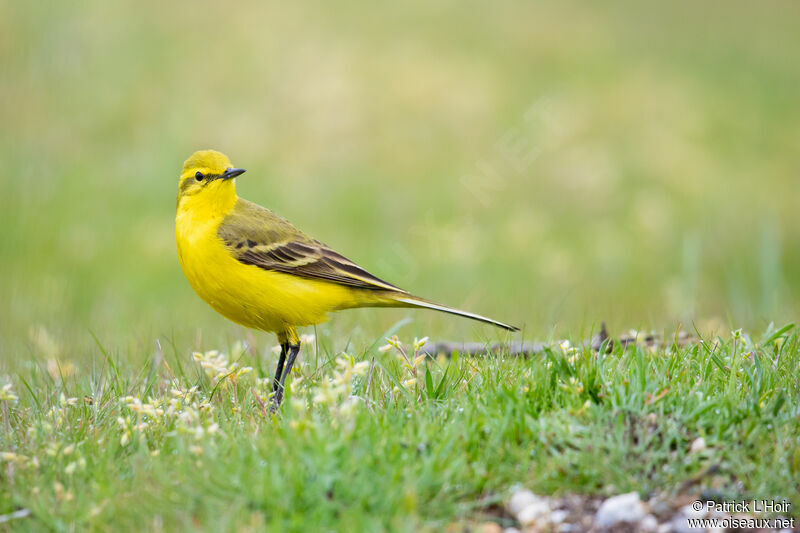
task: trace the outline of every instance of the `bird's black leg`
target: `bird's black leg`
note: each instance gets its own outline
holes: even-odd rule
[[[289,342],[282,342],[281,345],[281,350],[274,378],[272,390],[273,394],[277,393],[278,388],[281,382],[281,377],[283,372],[284,364],[288,350],[289,346]]]
[[[285,389],[285,382],[286,378],[290,373],[293,365],[299,353],[300,347],[300,342],[294,345],[287,343],[289,350],[288,358],[286,362],[286,367],[281,377],[277,390],[273,396],[273,411],[279,407],[282,401]]]

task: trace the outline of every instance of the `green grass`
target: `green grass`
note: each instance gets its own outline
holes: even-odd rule
[[[78,3],[0,2],[0,385],[10,383],[19,401],[0,404],[0,451],[26,456],[0,465],[0,515],[25,508],[33,515],[1,526],[7,529],[258,529],[262,525],[439,530],[446,523],[492,513],[513,484],[545,493],[681,490],[681,484],[714,465],[722,472],[702,481],[711,490],[776,498],[798,494],[798,349],[795,329],[776,344],[732,345],[729,330],[765,331],[770,323],[794,323],[800,310],[800,182],[797,178],[800,66],[799,3],[780,1],[769,9],[743,0],[719,6],[680,1],[667,4],[546,2],[360,4],[322,2],[169,3],[87,0]],[[569,364],[558,350],[542,359],[482,358],[430,363],[434,400],[390,392],[410,374],[375,347],[400,320],[403,339],[497,341],[495,330],[422,310],[361,310],[338,314],[316,329],[318,352],[303,354],[303,380],[291,397],[309,402],[338,390],[324,385],[342,351],[379,364],[368,396],[362,376],[348,382],[367,405],[337,397],[306,411],[289,401],[280,419],[265,417],[256,398],[274,364],[270,337],[229,324],[198,299],[179,270],[173,236],[177,175],[184,158],[199,148],[218,148],[249,171],[237,181],[241,196],[268,206],[380,277],[422,296],[523,327],[523,340],[573,339],[604,320],[612,333],[631,328],[673,331],[677,323],[724,342],[671,351],[640,348],[601,356],[581,353]],[[165,401],[192,387],[214,408],[191,420],[165,413],[123,446],[119,417],[139,423],[123,400],[128,395]],[[215,388],[190,354],[218,348],[230,355],[239,339],[249,346],[239,364],[254,368],[238,382]],[[688,455],[688,445],[702,435],[710,446],[702,455]],[[217,435],[186,433],[217,424]]]
[[[206,372],[196,363],[168,353],[143,367],[132,367],[117,355],[71,371],[69,377],[37,360],[11,382],[19,400],[7,402],[6,427],[0,431],[0,449],[9,453],[0,470],[0,515],[27,508],[32,514],[1,527],[19,530],[254,530],[267,526],[279,530],[380,530],[440,530],[448,523],[507,519],[496,510],[518,483],[541,493],[613,494],[623,491],[676,494],[684,483],[700,478],[690,491],[734,498],[788,498],[797,509],[800,486],[800,339],[792,325],[753,341],[745,334],[729,340],[710,339],[682,348],[617,347],[607,354],[557,346],[532,358],[494,357],[414,360],[413,347],[405,345],[406,359],[397,350],[360,352],[354,359],[323,348],[329,338],[309,344],[280,417],[268,415],[263,404],[274,353],[248,354],[240,343]],[[708,448],[690,454],[692,441],[703,436]],[[712,467],[718,469],[712,476],[701,476]]]
[[[115,349],[167,337],[183,342],[199,328],[217,344],[222,326],[217,316],[198,302],[177,266],[173,238],[174,205],[180,164],[197,148],[216,147],[249,172],[238,183],[242,196],[268,206],[381,277],[421,295],[526,326],[530,338],[546,338],[556,327],[568,332],[604,319],[615,327],[672,327],[677,320],[719,324],[763,328],[771,321],[795,321],[800,297],[800,219],[796,156],[800,38],[793,25],[799,6],[791,1],[768,11],[746,2],[728,2],[723,17],[686,2],[643,8],[633,1],[589,6],[582,3],[504,2],[502,6],[445,4],[435,8],[421,1],[366,10],[356,4],[334,5],[319,1],[295,6],[248,0],[234,8],[211,3],[145,10],[136,2],[88,0],[77,5],[46,6],[14,1],[0,8],[0,114],[8,126],[0,130],[0,350],[15,355],[29,351],[28,329],[42,325],[60,342],[81,351],[91,349],[90,329]],[[406,315],[387,312],[337,319],[343,336],[365,322],[363,341],[371,340]],[[473,331],[463,322],[425,314],[422,330],[436,337],[465,337]]]

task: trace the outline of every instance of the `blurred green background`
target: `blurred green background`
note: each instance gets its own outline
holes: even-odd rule
[[[148,354],[156,337],[174,344],[179,353],[247,335],[209,309],[189,288],[176,259],[173,222],[178,171],[193,150],[216,147],[249,172],[237,181],[240,195],[272,208],[381,277],[424,296],[524,326],[526,339],[586,329],[604,319],[615,330],[631,327],[672,328],[678,321],[755,327],[796,314],[800,271],[800,103],[799,6],[796,2],[654,3],[414,2],[405,3],[151,2],[89,0],[78,2],[0,2],[0,348],[6,361],[41,352],[92,353],[92,331],[109,350]],[[404,310],[362,310],[339,314],[325,327],[337,338],[370,342],[402,317],[414,317],[403,333],[445,338],[497,338],[493,330],[451,317]]]

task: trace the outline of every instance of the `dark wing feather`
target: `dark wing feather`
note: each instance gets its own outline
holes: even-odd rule
[[[232,255],[240,262],[267,270],[281,272],[309,279],[322,280],[362,289],[406,292],[378,278],[318,241],[311,239],[286,220],[266,209],[240,198],[233,210],[223,221],[218,230],[218,236],[224,241]]]

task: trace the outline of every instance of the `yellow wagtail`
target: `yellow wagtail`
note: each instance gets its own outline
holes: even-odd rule
[[[281,346],[281,350],[273,384],[273,401],[276,408],[282,401],[285,381],[299,352],[300,342],[295,328],[325,322],[328,312],[357,307],[415,307],[437,310],[485,322],[512,331],[518,328],[475,314],[437,304],[417,297],[372,275],[345,257],[306,235],[285,219],[262,207],[237,196],[234,178],[244,173],[245,169],[235,168],[224,154],[211,150],[197,151],[185,162],[180,176],[176,218],[176,236],[178,256],[186,277],[199,296],[223,316],[243,326],[276,333]]]

